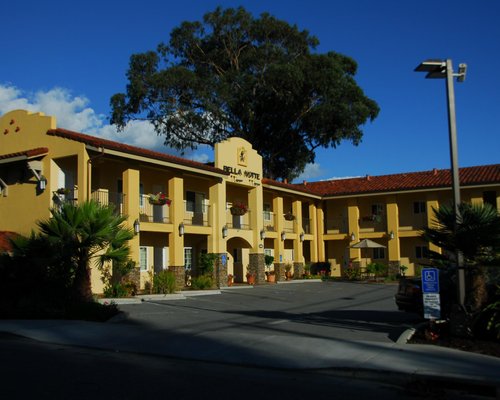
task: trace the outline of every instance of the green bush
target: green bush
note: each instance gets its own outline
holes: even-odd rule
[[[196,290],[200,290],[209,289],[213,287],[213,281],[211,277],[206,275],[201,275],[197,277],[193,277],[191,281],[191,288]]]
[[[200,256],[199,269],[200,274],[205,275],[212,275],[212,274],[214,270],[214,265],[218,257],[217,254],[211,253],[207,253],[205,254],[201,254]]]
[[[351,280],[356,280],[360,279],[361,273],[360,269],[359,268],[349,267],[344,270],[344,275],[346,279]]]
[[[175,293],[176,289],[176,281],[174,273],[171,271],[164,270],[154,275],[153,280],[153,289],[154,293],[161,294],[168,294]]]
[[[388,268],[385,264],[374,262],[369,264],[368,264],[366,268],[366,272],[370,274],[374,274],[376,276],[383,276],[387,274]]]
[[[130,297],[136,295],[137,289],[134,283],[125,281],[126,282],[111,283],[105,287],[103,293],[105,298],[113,298]]]

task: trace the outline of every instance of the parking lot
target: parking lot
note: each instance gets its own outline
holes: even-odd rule
[[[257,334],[290,337],[296,336],[323,339],[346,339],[350,341],[395,342],[404,331],[420,321],[417,315],[398,311],[393,299],[397,286],[390,284],[368,284],[345,282],[307,282],[300,283],[230,288],[217,295],[196,296],[181,300],[164,301],[160,300],[152,300],[136,305],[121,305],[120,309],[126,312],[128,316],[119,324],[138,324],[152,327],[173,333],[195,335],[199,333],[219,332],[226,335]]]

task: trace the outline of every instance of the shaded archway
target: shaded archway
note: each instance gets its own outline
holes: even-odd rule
[[[234,282],[239,283],[243,283],[246,279],[246,268],[249,263],[249,250],[251,247],[250,243],[246,240],[240,237],[232,237],[227,241],[228,263],[228,274],[232,274],[234,277]]]

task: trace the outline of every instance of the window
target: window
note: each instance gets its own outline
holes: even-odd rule
[[[373,215],[378,216],[382,216],[384,213],[384,205],[382,204],[374,204],[371,206],[372,214]]]
[[[426,246],[416,246],[415,250],[415,254],[417,259],[427,258],[428,256],[428,247]]]
[[[184,250],[184,265],[185,269],[192,269],[193,251],[192,247],[185,247]]]
[[[421,214],[426,213],[426,203],[423,201],[417,201],[413,203],[413,206],[414,214]]]
[[[140,266],[140,270],[142,271],[146,271],[147,269],[148,262],[147,251],[147,247],[142,246],[141,245],[139,249],[140,255],[139,253]]]
[[[385,249],[383,248],[374,248],[373,251],[373,258],[376,259],[385,259]]]
[[[268,203],[264,203],[263,206],[263,210],[264,220],[267,221],[271,221],[271,205]]]
[[[186,211],[190,212],[194,212],[195,208],[195,192],[189,191],[187,191],[186,194]]]
[[[190,191],[186,191],[186,211],[189,212],[200,213],[204,213],[205,211],[205,194],[203,193],[196,192]]]
[[[497,196],[496,191],[487,191],[483,192],[483,203],[488,204],[489,204],[495,208],[496,210],[497,206]]]

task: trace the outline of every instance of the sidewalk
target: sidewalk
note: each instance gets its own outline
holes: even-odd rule
[[[270,368],[307,370],[322,369],[326,373],[340,374],[403,384],[416,380],[430,382],[440,386],[457,384],[485,388],[498,395],[500,386],[500,359],[436,346],[412,345],[401,343],[357,342],[346,340],[329,340],[306,337],[299,338],[276,335],[259,335],[245,334],[231,335],[220,332],[206,332],[195,335],[127,324],[99,323],[78,321],[33,320],[0,320],[0,332],[7,332],[40,341],[72,346],[78,346],[115,351],[157,355],[185,359]]]

